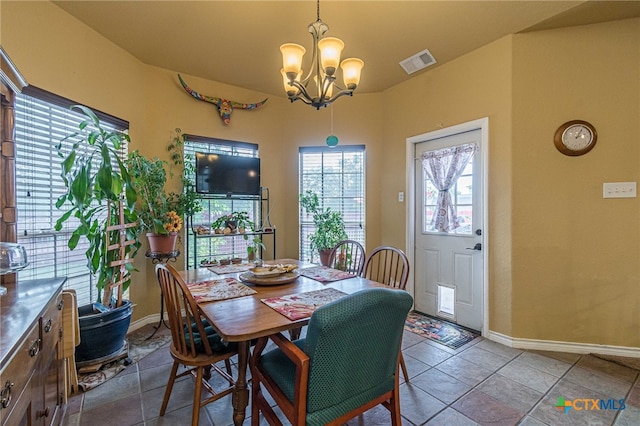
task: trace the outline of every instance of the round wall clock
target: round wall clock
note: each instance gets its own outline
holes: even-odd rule
[[[585,154],[591,150],[595,146],[597,139],[597,133],[593,125],[585,121],[579,120],[572,120],[561,125],[557,130],[554,136],[554,143],[557,149],[563,154],[571,156],[577,156]]]

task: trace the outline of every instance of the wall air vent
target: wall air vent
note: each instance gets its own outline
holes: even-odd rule
[[[426,48],[425,50],[414,55],[400,62],[400,64],[405,71],[409,74],[411,74],[434,64],[437,62],[433,56]]]

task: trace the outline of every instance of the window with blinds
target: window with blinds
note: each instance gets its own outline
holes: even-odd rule
[[[365,245],[365,176],[364,172],[365,156],[365,145],[352,145],[354,146],[324,147],[299,147],[299,192],[303,193],[308,190],[315,192],[318,196],[321,208],[330,208],[343,214],[346,231],[348,237]],[[300,260],[314,261],[310,248],[309,236],[316,230],[312,218],[300,208],[299,250]]]
[[[200,225],[210,227],[215,219],[233,212],[247,211],[249,217],[257,226],[261,226],[260,198],[256,197],[238,197],[226,198],[219,196],[209,196],[202,194],[202,200],[203,210],[195,214],[192,218],[188,218],[187,222],[192,228]],[[243,238],[200,238],[189,244],[185,258],[186,268],[194,268],[197,260],[207,260],[227,258],[238,256],[244,258],[247,254],[247,241]],[[184,134],[184,164],[192,163],[195,170],[195,156],[196,152],[255,157],[259,156],[258,145],[252,143],[232,141]],[[192,232],[188,228],[185,232]]]
[[[70,108],[75,102],[33,87],[27,87],[23,93],[17,96],[15,110],[16,174],[18,242],[26,248],[30,266],[19,273],[21,279],[34,279],[58,277],[67,277],[66,288],[76,289],[79,305],[87,304],[96,300],[95,277],[89,273],[85,251],[88,245],[86,239],[80,242],[75,250],[69,250],[67,243],[72,230],[70,222],[66,224],[67,228],[60,231],[54,231],[56,220],[65,212],[65,208],[57,209],[55,205],[58,198],[66,192],[61,176],[61,159],[57,154],[56,145],[68,135],[76,131],[84,116]],[[128,122],[94,110],[99,117],[104,128],[110,130],[128,130]],[[62,143],[72,146],[74,139]],[[126,146],[121,154],[126,157]]]

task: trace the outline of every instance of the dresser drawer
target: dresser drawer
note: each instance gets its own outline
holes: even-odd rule
[[[44,314],[40,317],[39,321],[41,333],[41,351],[44,353],[49,354],[55,346],[57,342],[61,341],[62,336],[61,332],[62,326],[62,311],[63,305],[61,292],[59,293],[48,306]]]
[[[9,362],[6,367],[0,374],[0,407],[2,411],[2,418],[6,421],[23,392],[34,370],[40,352],[41,344],[39,329],[39,325],[37,322],[29,331],[20,345],[14,356]]]

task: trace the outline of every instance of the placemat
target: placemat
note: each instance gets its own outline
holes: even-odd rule
[[[189,288],[196,302],[205,302],[216,301],[240,297],[254,294],[257,292],[233,278],[223,278],[221,279],[211,280],[187,285]]]
[[[310,317],[315,309],[338,299],[348,294],[330,287],[329,287],[324,289],[301,293],[284,296],[265,299],[261,299],[264,303],[289,319],[294,320]]]
[[[219,275],[224,274],[237,273],[246,271],[253,267],[254,267],[254,263],[245,262],[236,264],[223,265],[206,267],[211,271]]]
[[[356,275],[346,272],[330,268],[326,266],[315,266],[298,270],[300,274],[307,277],[318,281],[323,283],[336,281],[355,277]]]

